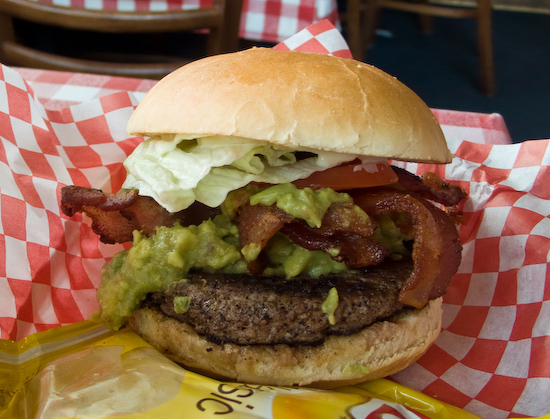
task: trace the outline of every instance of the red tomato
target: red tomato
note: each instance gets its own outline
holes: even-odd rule
[[[355,160],[320,172],[315,172],[307,178],[298,180],[293,182],[297,187],[310,187],[315,188],[328,187],[337,190],[341,190],[362,188],[385,185],[394,183],[398,180],[397,176],[391,167],[388,162],[379,162],[371,164],[368,171],[363,168],[359,160]]]

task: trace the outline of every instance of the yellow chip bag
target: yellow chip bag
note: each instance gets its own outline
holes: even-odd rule
[[[47,419],[78,418],[178,418],[182,417],[213,418],[222,415],[228,417],[284,419],[312,417],[317,418],[381,418],[384,413],[394,418],[475,418],[471,414],[384,379],[330,391],[304,388],[288,388],[221,382],[186,370],[165,357],[128,328],[115,333],[89,320],[31,335],[17,342],[0,340],[0,418],[36,418]]]

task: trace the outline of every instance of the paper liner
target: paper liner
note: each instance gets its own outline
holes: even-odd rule
[[[464,206],[465,218],[459,232],[464,244],[463,262],[444,299],[443,332],[433,347],[415,364],[392,377],[398,382],[483,417],[540,416],[550,411],[550,285],[548,269],[550,257],[550,189],[549,185],[550,140],[529,141],[518,144],[483,144],[489,140],[498,143],[510,142],[508,132],[498,115],[489,116],[441,111],[433,111],[442,123],[451,149],[457,156],[448,166],[401,164],[416,173],[434,171],[447,180],[460,184],[471,194]],[[89,220],[78,215],[70,219],[59,213],[60,187],[69,184],[94,187],[109,192],[119,190],[125,176],[122,161],[141,140],[125,134],[125,125],[138,99],[131,93],[119,92],[60,110],[46,110],[24,79],[14,70],[2,66],[0,73],[0,325],[2,339],[18,340],[32,333],[85,320],[97,307],[95,293],[103,264],[123,246],[102,244],[91,230]],[[334,41],[332,36],[340,36],[331,25],[322,22],[296,37],[327,52],[341,54],[341,39]],[[290,39],[278,48],[301,49],[302,43]],[[324,34],[331,31],[332,35],[328,44]]]

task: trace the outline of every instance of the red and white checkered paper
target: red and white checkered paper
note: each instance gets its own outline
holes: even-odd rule
[[[339,21],[337,0],[243,0],[239,37],[246,39],[268,42],[281,42],[316,22],[327,19],[337,26]],[[170,10],[195,9],[202,7],[208,7],[212,5],[212,0],[34,0],[40,2],[59,6],[97,10],[144,11],[160,12]],[[226,0],[231,8],[231,0]]]
[[[32,89],[34,95],[47,110],[60,110],[73,105],[89,101],[118,92],[130,92],[140,101],[157,81],[155,80],[80,73],[26,68],[15,68],[25,81]]]
[[[550,284],[549,272],[550,250],[550,144],[549,140],[528,141],[518,144],[498,144],[509,142],[508,132],[499,115],[483,115],[437,110],[435,114],[443,124],[451,149],[458,156],[448,166],[405,164],[409,170],[418,173],[430,170],[464,187],[471,194],[464,206],[465,218],[460,233],[464,245],[463,262],[444,299],[443,333],[428,352],[416,363],[393,377],[396,381],[485,418],[536,417],[550,412]],[[126,175],[121,163],[141,139],[129,137],[125,132],[126,123],[138,100],[129,92],[119,92],[59,110],[46,110],[22,76],[11,68],[1,67],[0,79],[0,327],[2,339],[18,340],[35,332],[84,320],[98,307],[94,294],[100,278],[100,270],[107,259],[122,249],[122,245],[106,245],[99,242],[87,219],[79,216],[69,219],[59,212],[60,187],[70,184],[96,187],[108,192],[118,190]],[[311,45],[324,46],[324,32],[315,27],[308,32],[316,40]],[[291,39],[279,48],[301,48]],[[297,37],[310,38],[302,33]]]

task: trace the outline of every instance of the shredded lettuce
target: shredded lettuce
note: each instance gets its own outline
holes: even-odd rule
[[[355,159],[357,155],[306,149],[297,150],[275,144],[241,138],[217,136],[190,138],[179,135],[163,135],[148,139],[139,145],[124,163],[128,173],[123,188],[138,189],[141,195],[150,196],[170,212],[176,212],[190,206],[195,200],[211,207],[217,207],[223,202],[230,191],[238,189],[253,181],[276,184],[289,182],[307,177],[314,172],[324,170]],[[312,153],[306,159],[297,159],[296,151]]]

